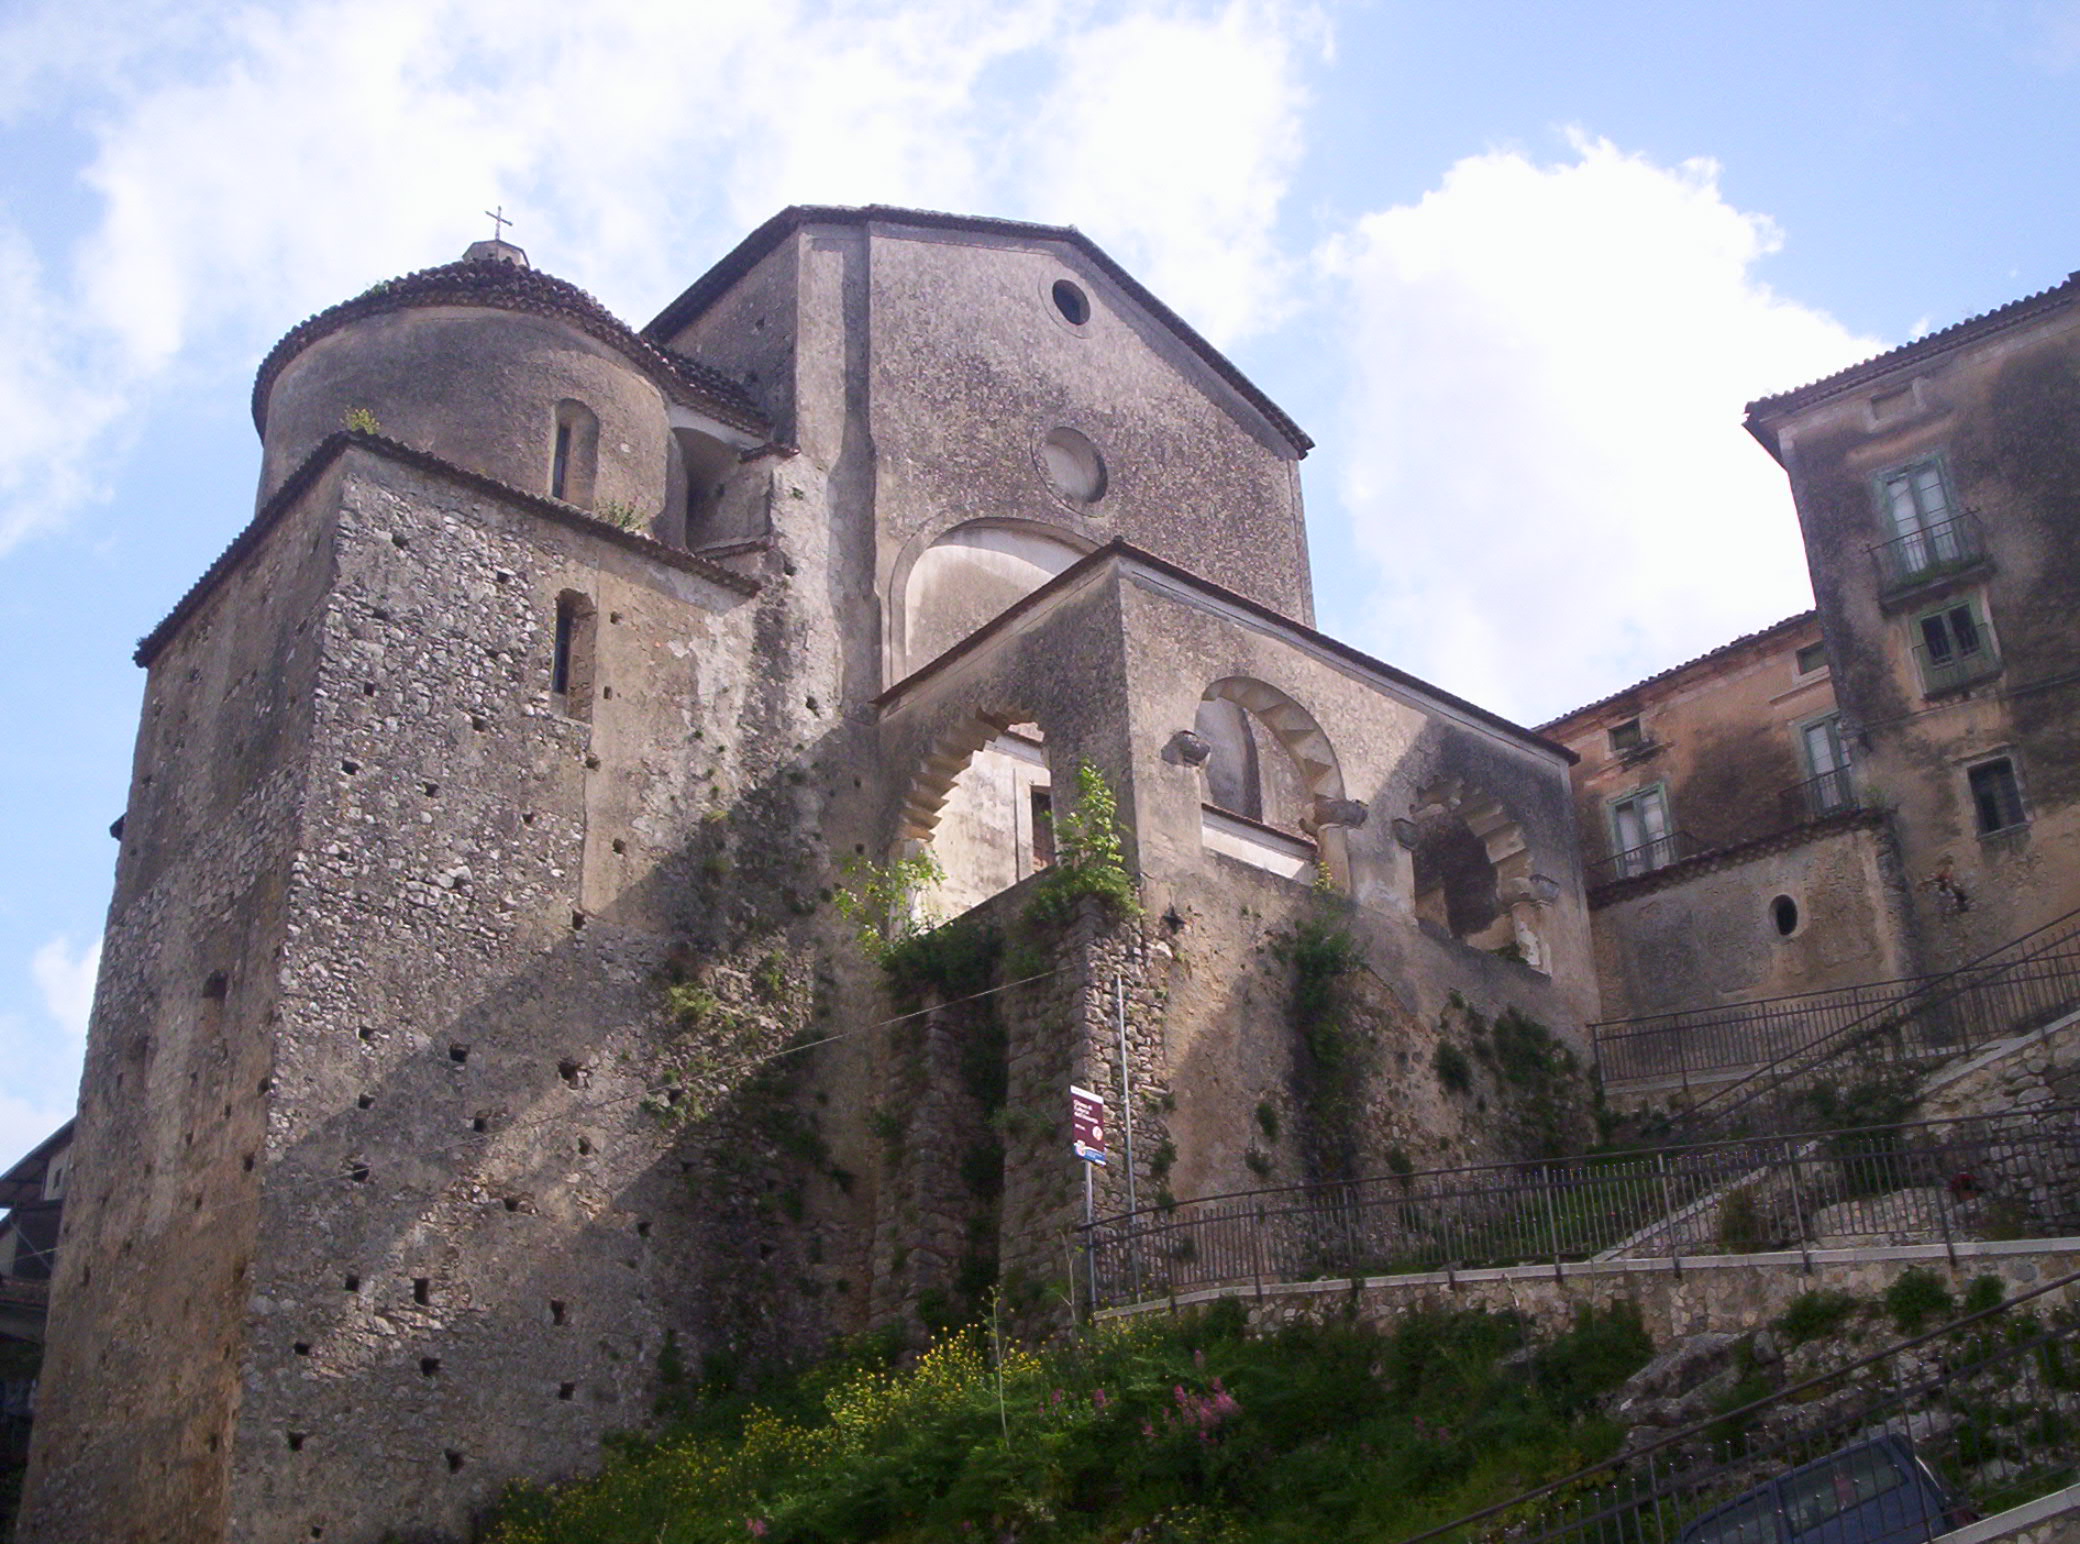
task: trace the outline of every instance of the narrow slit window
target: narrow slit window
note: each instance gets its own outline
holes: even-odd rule
[[[558,596],[554,627],[551,667],[551,689],[564,713],[584,721],[590,718],[594,683],[595,609],[589,597],[574,591],[567,591]]]
[[[587,509],[593,506],[598,455],[599,422],[597,416],[581,402],[566,398],[555,407],[549,486],[551,497]]]
[[[565,499],[569,476],[573,429],[570,423],[559,423],[556,428],[552,466],[551,495],[558,499]]]

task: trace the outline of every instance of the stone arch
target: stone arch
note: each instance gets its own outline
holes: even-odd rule
[[[912,674],[1094,549],[1094,544],[1074,532],[1041,522],[1004,517],[988,517],[960,523],[927,540],[921,536],[912,542],[890,576],[887,612],[890,680]]]
[[[1345,830],[1364,821],[1365,808],[1348,799],[1334,747],[1312,714],[1280,689],[1252,677],[1232,676],[1214,681],[1203,691],[1194,729],[1209,751],[1203,770],[1205,802],[1217,809],[1281,829],[1296,829],[1316,844],[1319,861],[1335,888],[1349,890],[1349,862]],[[1281,758],[1263,754],[1275,746]]]
[[[1513,951],[1535,970],[1548,971],[1542,913],[1557,891],[1551,882],[1533,874],[1530,847],[1522,827],[1498,798],[1455,777],[1438,779],[1419,791],[1412,807],[1415,829],[1412,857],[1416,915],[1470,945],[1496,952]]]
[[[945,874],[936,900],[942,913],[959,914],[1053,862],[1052,782],[1043,733],[1027,716],[1016,712],[986,711],[968,715],[938,736],[907,788],[899,818],[897,856],[930,850]]]

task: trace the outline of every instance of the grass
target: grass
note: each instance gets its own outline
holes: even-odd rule
[[[487,1544],[706,1544],[762,1538],[774,1544],[917,1544],[1016,1536],[1023,1544],[1103,1544],[1133,1536],[1153,1544],[1260,1544],[1398,1539],[1571,1471],[1612,1452],[1619,1432],[1596,1412],[1597,1399],[1643,1363],[1650,1350],[1635,1311],[1586,1315],[1568,1332],[1532,1348],[1516,1316],[1482,1311],[1409,1313],[1388,1333],[1345,1323],[1247,1337],[1235,1307],[1202,1314],[1110,1325],[1042,1351],[1011,1349],[993,1366],[986,1334],[954,1331],[900,1370],[883,1354],[854,1353],[747,1394],[737,1376],[685,1401],[676,1431],[659,1441],[618,1443],[599,1478],[557,1489],[513,1491],[489,1526]]]

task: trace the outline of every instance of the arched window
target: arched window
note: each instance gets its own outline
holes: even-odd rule
[[[587,509],[592,505],[597,464],[599,426],[597,416],[582,403],[572,399],[563,399],[556,406],[552,443],[549,490],[552,497]]]
[[[940,535],[916,560],[901,578],[901,602],[892,677],[907,676],[930,662],[1081,558],[1087,549],[1070,538],[1035,523],[972,522]]]
[[[1347,804],[1334,750],[1314,718],[1283,692],[1259,680],[1230,676],[1207,687],[1195,715],[1194,731],[1207,750],[1202,767],[1202,837],[1208,848],[1295,878],[1310,875],[1317,863],[1325,867],[1332,885],[1346,889],[1348,878],[1343,826],[1363,819],[1362,810]],[[1253,831],[1226,816],[1269,830]]]

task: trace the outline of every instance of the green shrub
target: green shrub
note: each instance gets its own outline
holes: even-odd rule
[[[1953,1295],[1933,1271],[1916,1267],[1905,1272],[1884,1292],[1883,1303],[1896,1329],[1906,1337],[1920,1335],[1931,1319],[1947,1315],[1956,1307]]]
[[[1441,1086],[1448,1092],[1463,1095],[1470,1091],[1472,1084],[1472,1066],[1465,1053],[1449,1041],[1439,1041],[1433,1055],[1433,1068]]]
[[[1845,1291],[1815,1290],[1800,1294],[1775,1322],[1776,1327],[1792,1345],[1798,1345],[1836,1334],[1856,1311],[1858,1305],[1855,1296]]]
[[[1751,1253],[1763,1248],[1767,1240],[1767,1231],[1762,1211],[1752,1187],[1742,1186],[1729,1190],[1719,1204],[1716,1226],[1716,1239],[1721,1249],[1729,1253]]]
[[[2000,1277],[1989,1274],[1981,1274],[1969,1283],[1962,1302],[1962,1311],[1967,1314],[1982,1312],[1998,1307],[2006,1298],[2006,1286]]]

